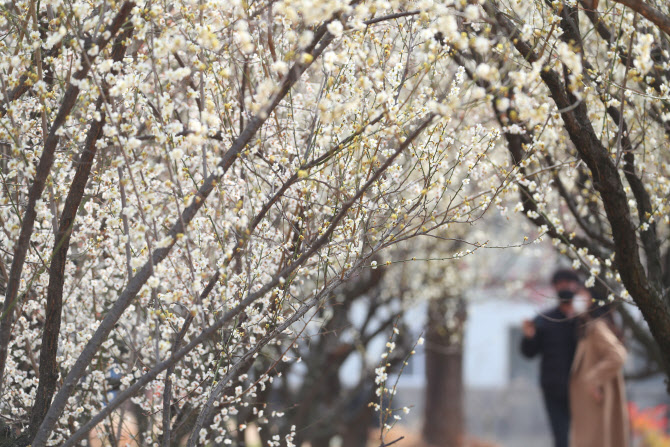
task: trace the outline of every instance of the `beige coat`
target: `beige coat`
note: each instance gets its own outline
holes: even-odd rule
[[[570,387],[571,426],[570,447],[629,447],[629,434],[626,399],[622,371],[626,355],[626,350],[605,322],[601,320],[593,320],[587,324],[585,335],[578,344],[572,367]],[[598,400],[593,394],[593,388],[602,395]]]

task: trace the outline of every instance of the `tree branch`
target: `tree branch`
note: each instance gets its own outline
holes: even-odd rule
[[[48,438],[73,391],[100,347],[116,323],[154,271],[154,267],[164,260],[178,240],[177,236],[183,233],[203,205],[217,183],[233,164],[239,154],[253,138],[266,120],[312,62],[319,57],[327,46],[335,37],[327,32],[327,22],[318,28],[311,43],[304,51],[312,55],[312,61],[295,63],[284,78],[278,91],[267,106],[249,121],[243,131],[224,154],[217,167],[203,183],[193,198],[191,203],[174,222],[167,236],[171,239],[170,245],[154,250],[151,257],[128,283],[87,344],[64,381],[63,385],[56,396],[35,438],[32,447],[44,447]]]
[[[102,91],[96,102],[96,111],[101,115],[99,120],[92,120],[65,203],[55,238],[49,271],[49,281],[47,289],[47,300],[45,312],[46,319],[42,333],[42,342],[40,351],[39,382],[36,394],[36,399],[32,408],[30,425],[28,431],[30,437],[34,436],[48,409],[55,389],[58,377],[57,352],[60,331],[65,268],[74,224],[97,151],[97,143],[101,136],[106,120],[104,103],[106,99],[108,87],[103,80]],[[112,51],[112,59],[116,62],[122,61],[127,48],[124,42],[132,35],[132,26],[125,26],[125,30],[116,38]]]
[[[36,205],[41,196],[55,158],[55,152],[60,139],[59,132],[76,102],[79,92],[78,85],[70,83],[67,89],[56,117],[51,127],[50,132],[44,144],[44,148],[37,168],[34,180],[29,192],[28,203],[22,222],[19,238],[17,242],[11,267],[7,289],[0,320],[0,392],[2,386],[8,346],[10,340],[13,323],[13,309],[18,298],[18,291],[21,281],[21,277],[37,214]],[[109,34],[105,33],[100,36],[96,43],[101,52],[126,21],[134,5],[134,2],[126,2],[122,6],[107,30]],[[82,80],[88,75],[92,62],[96,56],[88,56],[84,47],[80,63],[82,67],[72,76],[76,80]]]
[[[651,332],[662,348],[664,369],[670,377],[670,311],[661,297],[661,291],[652,286],[647,277],[640,258],[636,228],[632,221],[627,199],[619,173],[607,150],[596,135],[589,119],[585,103],[572,104],[557,72],[546,65],[540,74],[563,118],[564,126],[581,157],[589,168],[592,174],[594,186],[599,193],[612,229],[615,251],[615,264],[624,285],[640,309],[649,325]],[[529,61],[538,61],[537,56],[529,45],[525,42],[513,23],[489,0],[483,5],[488,14],[500,24],[519,53]]]
[[[163,395],[163,415],[162,419],[163,437],[161,444],[164,447],[170,447],[171,429],[171,410],[172,388],[172,376],[176,363],[169,366],[166,372],[165,381],[165,385]],[[172,356],[178,351],[189,328],[194,317],[193,313],[189,313],[186,318],[179,333],[176,334],[171,348]],[[202,302],[211,292],[221,276],[218,270],[210,279],[204,290],[199,296],[195,304]]]
[[[670,18],[659,10],[640,0],[613,0],[637,12],[659,27],[664,32],[670,36]]]
[[[339,223],[346,215],[348,211],[363,195],[381,176],[401,153],[415,140],[432,121],[435,115],[431,113],[424,120],[407,138],[396,150],[368,180],[351,199],[344,203],[341,209],[333,218],[328,220],[331,223],[328,228],[319,239],[317,239],[310,249],[305,252],[294,262],[294,266],[300,265],[329,240],[332,234]],[[196,422],[188,442],[188,447],[194,447],[196,442],[198,434],[208,417],[214,403],[217,400],[224,389],[229,378],[220,381],[212,391]],[[295,268],[290,271],[279,276],[286,278]]]

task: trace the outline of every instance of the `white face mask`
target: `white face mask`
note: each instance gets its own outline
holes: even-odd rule
[[[575,313],[579,315],[587,312],[587,311],[589,307],[589,301],[590,300],[585,297],[578,295],[574,297],[572,304],[573,309]]]

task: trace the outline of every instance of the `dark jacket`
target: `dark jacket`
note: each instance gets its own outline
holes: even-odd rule
[[[526,357],[533,357],[537,354],[541,354],[540,373],[540,383],[545,394],[559,398],[568,398],[568,387],[571,367],[576,348],[577,340],[576,329],[577,325],[575,318],[568,318],[559,308],[555,307],[543,313],[534,319],[536,331],[534,338],[522,337],[521,350]]]

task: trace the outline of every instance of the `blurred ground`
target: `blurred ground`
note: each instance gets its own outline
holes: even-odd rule
[[[395,443],[391,444],[392,446],[403,447],[431,447],[431,445],[421,441],[420,432],[404,425],[397,425],[389,432],[384,435],[384,443],[387,445],[394,441],[399,440]],[[500,447],[500,445],[482,440],[471,438],[466,440],[466,442],[462,447]],[[379,447],[382,443],[379,434],[379,430],[371,431],[370,440],[368,444],[369,447]]]
[[[465,395],[465,414],[467,433],[474,439],[496,442],[490,444],[481,444],[502,447],[550,447],[551,441],[541,395],[537,386],[526,381],[517,381],[502,389],[467,389]],[[413,410],[402,420],[410,430],[419,433],[421,428],[423,401],[423,387],[412,388],[405,385],[398,393],[396,406],[413,405]]]

